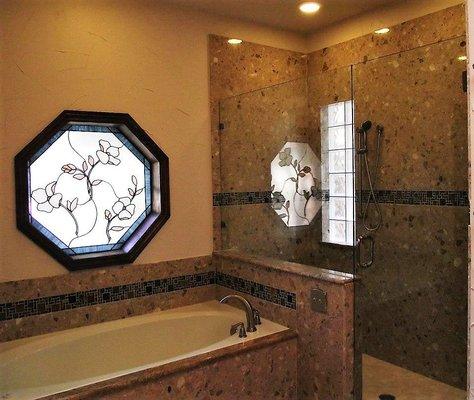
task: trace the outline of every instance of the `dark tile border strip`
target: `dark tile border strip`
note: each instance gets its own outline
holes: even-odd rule
[[[449,191],[427,190],[379,190],[375,192],[377,200],[381,203],[390,204],[415,205],[451,206],[468,207],[469,205],[468,191]],[[368,191],[363,191],[363,199],[367,200],[369,193]]]
[[[202,273],[161,279],[155,280],[95,289],[71,293],[25,300],[14,302],[0,304],[0,321],[32,316],[42,314],[113,302],[129,299],[170,292],[203,286],[215,283],[215,271]]]
[[[296,293],[288,292],[284,290],[275,288],[251,281],[219,272],[216,275],[216,284],[253,296],[291,309],[296,309]]]
[[[295,294],[231,276],[212,271],[203,273],[147,281],[71,293],[0,304],[0,321],[3,321],[84,307],[159,294],[166,293],[218,283],[244,293],[290,308],[296,308],[296,298]]]
[[[271,191],[263,191],[259,192],[235,192],[213,193],[213,205],[216,206],[245,205],[248,204],[260,204],[271,203]]]
[[[380,203],[389,204],[414,205],[451,206],[468,207],[469,205],[468,191],[452,191],[430,190],[379,190],[374,193]],[[236,192],[214,193],[213,198],[213,206],[219,206],[247,205],[256,204],[271,204],[271,191],[263,191],[261,192]],[[325,190],[321,192],[321,200],[326,202],[329,198],[329,192]],[[366,200],[369,195],[369,191],[362,191],[363,199]]]

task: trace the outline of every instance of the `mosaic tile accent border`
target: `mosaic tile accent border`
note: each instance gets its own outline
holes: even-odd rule
[[[0,321],[3,321],[84,307],[159,294],[214,284],[218,284],[292,309],[296,309],[296,294],[271,287],[213,271],[202,273],[128,284],[58,295],[0,304]]]
[[[392,204],[413,205],[453,206],[465,207],[469,206],[468,191],[450,191],[428,190],[379,190],[374,193],[380,203]],[[263,191],[261,192],[236,192],[214,193],[213,198],[213,206],[224,206],[243,205],[271,203],[271,191]],[[329,191],[323,190],[320,197],[322,201],[329,201]],[[369,191],[363,191],[363,199],[366,200],[369,195]]]
[[[212,284],[215,282],[215,271],[202,273],[168,278],[109,287],[58,295],[7,303],[0,304],[0,321],[26,317],[42,314],[113,302],[128,299],[135,298],[187,289]]]
[[[248,204],[258,204],[271,203],[271,191],[263,191],[259,192],[236,192],[214,193],[213,196],[213,206],[245,205]]]
[[[296,294],[294,293],[246,280],[241,278],[218,272],[216,275],[216,284],[247,294],[291,309],[296,309]]]
[[[401,204],[412,205],[423,205],[446,206],[453,206],[468,207],[469,205],[468,191],[456,191],[416,190],[412,191],[396,190],[379,190],[375,192],[377,200],[381,203]],[[363,197],[365,201],[369,195],[369,191],[363,191]]]

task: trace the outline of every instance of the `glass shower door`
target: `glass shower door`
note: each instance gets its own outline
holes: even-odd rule
[[[353,76],[355,119],[357,212],[356,235],[360,245],[356,247],[354,271],[360,278],[356,291],[356,343],[362,357],[363,399],[377,399],[384,394],[402,398],[430,399],[434,398],[465,399],[466,375],[467,322],[467,230],[469,219],[467,195],[467,99],[462,86],[462,74],[467,65],[457,57],[465,54],[465,38],[454,39],[372,60],[353,66]]]

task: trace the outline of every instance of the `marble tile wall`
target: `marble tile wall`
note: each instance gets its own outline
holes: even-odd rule
[[[261,315],[294,329],[298,334],[298,399],[353,400],[353,362],[354,358],[353,335],[353,287],[354,283],[352,275],[284,261],[230,251],[224,251],[214,255],[217,271],[272,287],[276,286],[287,291],[295,293],[296,299],[296,309],[281,306],[258,297],[250,298],[253,306],[260,310]],[[327,296],[327,314],[312,310],[310,296],[311,290],[316,288],[324,291]],[[217,291],[218,299],[229,293],[239,293],[230,288],[219,285]]]
[[[220,149],[221,153],[221,189],[223,193],[233,193],[240,194],[247,192],[267,193],[271,179],[270,170],[271,161],[288,141],[311,143],[318,153],[313,125],[308,117],[308,105],[307,80],[298,79],[284,83],[226,99],[220,101],[220,120],[222,125]],[[238,205],[220,207],[221,225],[220,229],[222,242],[225,248],[237,248],[243,251],[280,259],[350,271],[352,264],[352,251],[321,244],[321,217],[319,213],[309,226],[288,229],[275,215],[274,211],[264,201],[259,202],[256,195],[253,202],[244,202]],[[338,84],[350,97],[350,73],[346,85]],[[332,265],[331,255],[337,256],[338,266]]]

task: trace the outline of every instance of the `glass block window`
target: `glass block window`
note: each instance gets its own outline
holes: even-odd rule
[[[85,267],[131,261],[137,254],[137,245],[151,238],[157,222],[165,220],[169,217],[168,180],[168,159],[129,116],[125,114],[66,112],[53,121],[54,129],[47,128],[16,157],[17,180],[17,203],[19,227],[65,265]]]
[[[353,150],[354,152],[353,133],[353,101],[346,101],[328,105],[321,109],[321,171],[323,199],[322,214],[322,241],[342,245],[353,245],[354,241],[355,203]]]

